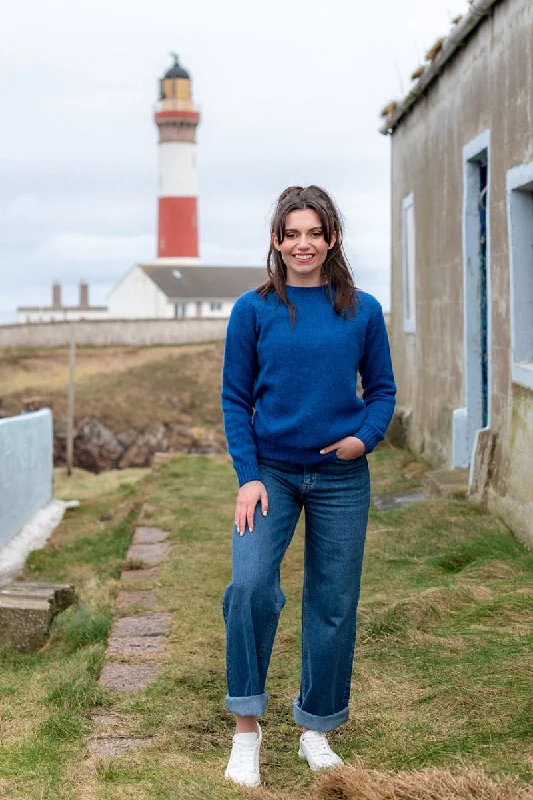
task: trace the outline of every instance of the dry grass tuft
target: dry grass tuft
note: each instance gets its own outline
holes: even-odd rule
[[[533,800],[533,788],[523,786],[511,778],[498,779],[489,777],[479,770],[472,767],[459,774],[454,774],[448,770],[432,768],[414,772],[382,772],[362,769],[357,767],[347,766],[324,773],[317,780],[317,796],[323,800]]]
[[[433,587],[405,596],[400,600],[377,608],[364,604],[360,607],[360,617],[363,623],[363,638],[395,635],[399,634],[411,636],[417,631],[423,630],[429,626],[443,619],[451,612],[461,610],[489,600],[492,596],[491,590],[484,586],[468,586],[457,584],[450,587]]]
[[[425,55],[425,60],[429,62],[433,61],[441,49],[444,43],[445,39],[443,38],[438,38],[435,42],[427,52]]]
[[[393,100],[383,107],[380,113],[380,116],[384,118],[390,116],[395,112],[397,105],[396,101]]]
[[[411,75],[411,80],[416,80],[420,78],[424,71],[425,67],[421,65],[415,69]]]

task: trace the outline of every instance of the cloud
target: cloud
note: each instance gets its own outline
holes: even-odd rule
[[[120,235],[91,235],[73,232],[65,232],[46,241],[35,251],[30,255],[30,260],[39,262],[43,260],[66,261],[73,263],[105,261],[110,262],[143,260],[152,258],[155,250],[155,237],[151,235],[128,236]]]

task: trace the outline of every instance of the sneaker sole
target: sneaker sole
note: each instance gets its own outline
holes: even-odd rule
[[[226,780],[230,781],[236,784],[236,785],[243,786],[247,788],[259,788],[261,783],[260,779],[256,782],[249,782],[239,781],[226,773],[224,776]]]
[[[333,764],[326,766],[320,767],[322,766],[314,766],[310,764],[305,754],[304,754],[300,748],[298,752],[298,757],[303,760],[306,760],[310,769],[314,771],[318,771],[322,769],[330,769],[336,767],[342,766],[345,764],[341,759],[341,762],[337,764]]]

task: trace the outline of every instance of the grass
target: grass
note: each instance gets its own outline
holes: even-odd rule
[[[84,757],[85,741],[92,728],[88,714],[103,702],[103,694],[97,684],[112,616],[113,603],[120,571],[131,537],[142,496],[131,483],[119,484],[116,478],[87,481],[87,477],[76,471],[69,486],[64,483],[66,496],[78,495],[82,485],[85,489],[80,507],[67,511],[63,521],[53,534],[46,548],[32,553],[27,560],[23,577],[27,579],[75,583],[79,597],[78,603],[55,618],[48,643],[37,653],[17,653],[4,648],[0,652],[0,796],[13,800],[77,797],[77,787],[69,776],[69,770]]]
[[[223,343],[164,347],[138,348],[127,347],[79,348],[77,352],[75,413],[77,423],[86,417],[96,417],[114,432],[141,431],[158,423],[173,423],[213,427],[221,432],[222,420],[219,399]],[[19,414],[24,398],[34,395],[41,396],[52,409],[56,420],[65,419],[67,404],[68,352],[65,348],[54,350],[15,350],[7,352],[0,366],[0,384],[2,388],[3,408],[10,414]]]
[[[222,777],[231,738],[231,719],[224,709],[224,635],[220,603],[230,572],[230,536],[236,481],[226,457],[177,456],[136,487],[114,487],[70,512],[48,548],[30,559],[27,574],[54,579],[79,578],[81,604],[58,618],[49,644],[40,654],[3,654],[1,679],[9,713],[2,710],[4,755],[0,765],[0,796],[15,800],[32,797],[93,800],[155,800],[247,797],[247,792],[226,783]],[[388,512],[371,511],[360,612],[350,720],[330,737],[348,765],[337,773],[316,777],[296,757],[297,732],[291,718],[291,705],[298,688],[300,604],[303,533],[300,525],[283,565],[282,580],[287,601],[278,632],[269,677],[270,706],[264,718],[263,788],[249,795],[262,800],[400,800],[467,800],[532,800],[532,704],[533,638],[531,634],[533,553],[523,548],[497,519],[465,502],[436,499]],[[157,582],[158,604],[171,613],[173,622],[161,677],[145,691],[123,696],[99,690],[96,683],[121,559],[128,543],[140,497],[152,507],[148,523],[170,530],[174,549]],[[152,737],[152,744],[110,760],[87,755],[86,743],[93,729],[88,713],[97,706],[120,716],[120,735]],[[399,451],[383,447],[371,457],[374,493],[418,487],[424,468]]]

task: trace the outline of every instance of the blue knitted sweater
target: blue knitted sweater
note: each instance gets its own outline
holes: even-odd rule
[[[256,291],[248,291],[238,299],[233,308],[227,329],[222,386],[222,406],[228,447],[240,485],[252,480],[260,480],[258,457],[310,467],[338,458],[334,452],[322,456],[319,450],[351,434],[362,440],[368,453],[383,439],[394,409],[396,389],[392,370],[388,338],[380,303],[370,294],[357,290],[356,316],[346,319],[335,312],[325,287],[287,287],[287,297],[296,307],[296,320],[292,329],[287,306],[272,292],[265,300]],[[362,378],[363,398],[356,397],[357,372]]]

